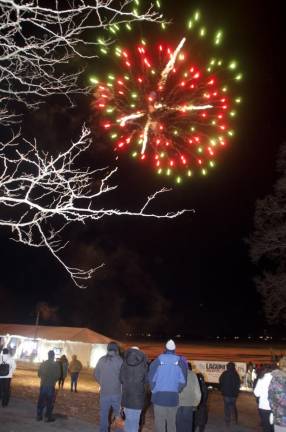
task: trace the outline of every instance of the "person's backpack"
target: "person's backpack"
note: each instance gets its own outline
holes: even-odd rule
[[[5,363],[3,360],[1,364],[0,362],[0,375],[1,377],[5,377],[5,376],[9,375],[10,366],[9,363]]]

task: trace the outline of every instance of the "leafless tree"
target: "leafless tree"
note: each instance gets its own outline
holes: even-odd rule
[[[96,48],[100,45],[107,45],[112,43],[112,37],[105,37],[103,31],[109,29],[116,30],[123,25],[138,21],[147,21],[156,22],[162,19],[161,15],[156,11],[152,5],[139,13],[136,9],[136,0],[51,0],[47,1],[39,0],[0,0],[0,100],[1,104],[0,117],[0,123],[7,124],[9,120],[15,120],[15,115],[11,110],[11,103],[14,107],[16,102],[26,105],[29,109],[37,107],[45,98],[55,94],[64,94],[71,102],[71,96],[76,93],[87,93],[89,89],[78,86],[78,78],[82,71],[72,69],[70,73],[63,71],[63,64],[66,71],[75,58],[88,59],[96,57]]]
[[[277,164],[279,174],[279,178],[276,183],[273,193],[260,200],[257,200],[255,214],[255,227],[254,232],[250,240],[250,250],[252,259],[259,267],[261,274],[256,280],[258,290],[262,296],[266,315],[270,322],[285,322],[286,316],[286,145],[284,144],[281,148]]]
[[[107,29],[113,30],[112,35],[122,25],[129,25],[134,21],[143,21],[160,22],[161,16],[152,5],[140,13],[134,7],[139,2],[131,0],[120,1],[116,0],[51,0],[47,2],[39,0],[0,0],[0,124],[9,131],[11,137],[0,142],[0,226],[10,228],[14,240],[35,247],[46,247],[68,272],[76,285],[83,287],[83,281],[90,278],[96,269],[85,270],[69,266],[65,263],[61,253],[67,243],[62,240],[62,231],[72,222],[84,223],[90,220],[99,220],[106,216],[120,215],[162,218],[173,218],[185,212],[156,214],[149,210],[149,205],[164,189],[157,191],[137,210],[107,209],[98,204],[98,198],[117,188],[109,183],[116,169],[103,168],[94,170],[78,168],[76,163],[79,155],[87,149],[91,142],[90,130],[83,125],[79,138],[64,151],[55,156],[42,152],[36,141],[26,140],[16,124],[21,120],[21,109],[35,109],[48,97],[58,94],[63,95],[72,103],[73,95],[80,93],[87,94],[89,89],[78,86],[78,78],[83,70],[73,70],[73,59],[95,57],[95,45],[112,43],[111,37],[105,39],[102,35],[94,42],[95,33]]]

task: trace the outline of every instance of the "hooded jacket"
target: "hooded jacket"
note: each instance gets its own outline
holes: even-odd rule
[[[239,392],[240,386],[240,379],[239,375],[236,370],[235,367],[234,363],[231,362],[227,364],[227,370],[224,371],[221,375],[219,379],[220,389],[224,397],[237,397]]]
[[[187,380],[187,366],[182,358],[182,357],[176,355],[174,351],[170,351],[166,350],[166,352],[158,357],[151,363],[149,373],[149,381],[152,393],[152,402],[156,405],[170,407],[178,406],[179,402],[179,392],[185,387]]]
[[[147,379],[147,368],[148,370],[147,360],[145,355],[141,350],[131,348],[126,351],[120,372],[120,380],[122,384],[122,400],[121,405],[126,408],[133,409],[143,409],[145,402],[146,389]]]
[[[271,408],[273,412],[274,420],[274,425],[285,427],[286,425],[286,372],[280,370],[276,370],[272,372],[272,378],[270,382],[268,393],[268,398]]]
[[[95,380],[99,383],[100,387],[100,393],[102,396],[121,395],[121,384],[119,378],[120,369],[122,364],[122,359],[116,351],[109,351],[106,355],[100,358],[95,368],[94,373]]]
[[[14,359],[8,354],[0,354],[0,363],[4,362],[5,363],[9,364],[9,374],[5,376],[0,376],[0,379],[11,378],[13,377],[13,374],[16,368],[16,363]]]

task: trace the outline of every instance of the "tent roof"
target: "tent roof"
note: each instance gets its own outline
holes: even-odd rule
[[[37,331],[35,325],[7,324],[0,324],[0,335],[7,335],[7,334],[32,338],[40,338],[50,340],[64,340],[78,342],[108,344],[111,340],[111,339],[103,335],[86,328],[69,327],[47,326],[38,326]]]

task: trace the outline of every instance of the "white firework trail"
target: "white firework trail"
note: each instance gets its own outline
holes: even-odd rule
[[[179,54],[186,40],[185,36],[180,42],[172,55],[171,54],[170,60],[169,60],[161,74],[161,78],[158,85],[161,90],[163,86],[164,87],[165,84],[169,74],[172,70],[176,61],[177,57]]]

